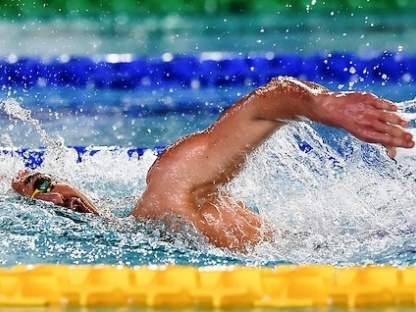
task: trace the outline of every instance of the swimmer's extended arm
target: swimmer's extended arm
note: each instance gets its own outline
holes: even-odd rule
[[[414,146],[412,135],[403,129],[408,123],[396,114],[397,107],[391,102],[377,97],[371,93],[353,92],[330,92],[319,85],[288,77],[280,77],[272,80],[269,84],[254,91],[236,104],[213,126],[208,135],[213,156],[221,150],[226,153],[229,161],[240,155],[244,155],[261,144],[268,137],[282,126],[286,121],[307,119],[330,126],[344,129],[361,140],[372,143],[379,143],[387,148],[391,157],[395,156],[395,147],[402,147],[410,148]],[[226,158],[220,156],[218,160]]]
[[[271,81],[268,85],[255,92],[257,95],[254,100],[258,108],[257,117],[273,120],[275,118],[282,120],[295,120],[299,117],[305,117],[313,121],[334,127],[342,128],[363,141],[381,144],[387,148],[391,157],[395,157],[395,147],[401,147],[410,148],[414,146],[412,135],[402,128],[407,126],[407,122],[396,114],[397,108],[392,102],[378,97],[370,93],[362,92],[332,92],[316,84],[286,77],[281,77]]]
[[[171,176],[187,185],[196,190],[201,191],[201,195],[208,192],[210,187],[224,183],[231,179],[240,169],[246,155],[256,148],[266,139],[288,121],[307,119],[327,125],[344,129],[363,141],[381,144],[387,148],[391,157],[395,157],[395,147],[404,147],[409,148],[415,146],[411,134],[402,129],[408,124],[394,112],[398,109],[389,101],[381,99],[369,93],[351,92],[331,92],[319,85],[288,77],[279,77],[272,80],[266,85],[252,92],[237,102],[222,115],[217,122],[205,131],[187,138],[175,145],[164,154],[159,161],[175,161],[175,172]],[[169,178],[168,174],[164,174],[164,178]],[[157,168],[157,161],[153,167]]]

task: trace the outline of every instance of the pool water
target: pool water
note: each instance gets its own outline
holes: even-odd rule
[[[206,128],[227,108],[244,95],[253,90],[255,86],[239,85],[215,88],[211,87],[194,89],[176,85],[167,87],[151,88],[137,88],[128,90],[110,89],[69,88],[52,86],[47,88],[35,87],[28,90],[13,88],[12,92],[7,89],[0,91],[0,99],[4,100],[10,97],[18,100],[22,107],[30,110],[33,117],[41,123],[43,129],[55,137],[64,132],[63,139],[66,145],[74,146],[83,145],[109,145],[150,147],[168,145],[183,136]],[[413,83],[386,83],[381,81],[373,82],[357,82],[352,86],[324,80],[318,82],[333,90],[357,90],[368,91],[396,102],[406,101],[415,97],[416,93]],[[1,110],[0,117],[7,121],[0,124],[0,132],[5,143],[11,140],[6,146],[14,143],[16,147],[27,147],[36,148],[43,145],[42,138],[30,124],[11,119]],[[166,109],[172,107],[173,112]],[[177,106],[182,109],[176,111]]]
[[[21,158],[2,153],[0,167],[0,265],[5,267],[23,263],[106,264],[142,265],[153,264],[182,264],[198,266],[238,264],[260,266],[271,266],[282,263],[327,263],[341,265],[359,265],[371,263],[406,265],[415,264],[415,223],[414,206],[416,199],[414,172],[414,150],[400,151],[396,161],[391,161],[381,147],[361,143],[340,131],[305,123],[287,126],[276,134],[248,159],[246,168],[228,188],[230,192],[243,199],[277,229],[275,242],[261,244],[247,254],[234,253],[209,246],[202,237],[191,231],[176,235],[160,224],[138,224],[126,216],[144,189],[146,171],[157,156],[150,150],[140,159],[129,157],[124,148],[164,146],[187,134],[204,129],[238,98],[253,89],[253,84],[214,88],[185,88],[181,86],[123,90],[65,87],[2,88],[0,97],[17,110],[14,118],[1,109],[0,137],[3,147],[48,147],[41,170],[60,177],[84,190],[105,213],[105,217],[99,218],[71,213],[63,209],[19,197],[11,191],[9,181],[24,164]],[[160,55],[164,53],[198,53],[206,51],[228,51],[245,55],[253,51],[269,51],[307,55],[317,52],[352,51],[362,56],[378,51],[415,51],[413,14],[398,16],[366,14],[346,15],[338,14],[327,16],[277,18],[273,16],[218,16],[205,19],[170,17],[162,19],[151,17],[139,22],[121,18],[107,25],[106,21],[74,20],[71,24],[61,20],[40,21],[2,22],[1,31],[5,39],[0,43],[8,58],[31,54],[46,59],[65,54],[94,56],[109,53],[131,53],[137,55]],[[412,100],[416,96],[413,81],[399,83],[366,81],[343,85],[335,81],[317,81],[334,90],[360,90],[371,91],[397,102]],[[73,149],[64,146],[120,146],[117,150],[105,149],[81,162]],[[148,107],[150,112],[160,105],[168,106],[176,103],[184,103],[189,109],[185,111],[137,115],[137,107]],[[415,103],[411,104],[403,111],[414,126]],[[30,111],[31,119],[22,113]]]
[[[11,101],[17,112],[14,118],[3,112],[3,137],[10,147],[42,143],[49,146],[41,169],[67,180],[85,191],[105,214],[103,218],[72,213],[61,208],[19,197],[10,190],[9,181],[24,165],[21,158],[4,155],[1,163],[2,189],[0,216],[0,265],[7,266],[23,263],[106,264],[140,265],[157,264],[182,264],[199,266],[236,264],[268,266],[284,263],[326,263],[342,265],[376,263],[406,265],[415,263],[415,218],[413,213],[415,200],[414,157],[414,151],[400,151],[396,162],[389,159],[382,148],[361,143],[340,131],[305,123],[289,125],[277,133],[249,158],[244,172],[226,188],[254,208],[278,230],[274,244],[261,244],[246,255],[213,248],[193,230],[176,235],[160,224],[139,224],[130,218],[126,217],[143,190],[146,171],[157,156],[150,150],[139,160],[135,157],[129,157],[125,149],[103,150],[79,163],[73,149],[61,146],[81,144],[85,145],[105,143],[123,146],[152,146],[169,144],[179,136],[204,128],[237,98],[246,92],[246,88],[231,88],[226,91],[194,90],[161,91],[161,96],[151,97],[139,92],[94,91],[92,97],[79,90],[52,90],[46,96],[39,92],[34,99],[30,97],[31,92],[25,93],[21,100]],[[174,113],[137,118],[122,104],[143,99],[147,106],[157,105],[168,93],[172,101],[186,101],[200,107],[197,113]],[[398,92],[403,89],[387,85],[374,87],[375,91]],[[18,118],[20,111],[32,110],[32,118],[25,122]],[[411,101],[402,111],[410,119],[416,105]],[[53,106],[39,105],[39,101],[52,102],[51,98],[58,99]],[[396,99],[406,99],[409,95],[396,93]],[[83,95],[92,102],[78,100]],[[40,121],[38,128],[33,125]]]

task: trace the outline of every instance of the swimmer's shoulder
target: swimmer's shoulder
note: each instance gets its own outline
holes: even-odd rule
[[[153,180],[157,180],[157,183],[161,183],[161,180],[171,183],[179,183],[184,182],[189,183],[189,179],[191,179],[196,165],[200,164],[206,152],[207,146],[207,136],[205,132],[199,132],[185,137],[177,141],[165,149],[157,158],[148,171],[146,180],[148,184]]]

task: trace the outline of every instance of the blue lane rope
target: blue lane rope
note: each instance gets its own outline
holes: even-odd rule
[[[415,83],[416,73],[416,55],[409,55],[403,52],[386,52],[375,55],[359,56],[352,53],[342,53],[336,52],[325,55],[319,54],[304,57],[297,55],[282,55],[271,53],[240,55],[225,53],[217,53],[211,52],[198,55],[176,55],[166,54],[156,58],[143,58],[127,54],[114,54],[92,57],[63,55],[54,59],[44,60],[34,57],[18,57],[13,55],[0,59],[0,87],[13,87],[17,86],[28,88],[39,86],[68,86],[80,88],[90,87],[94,88],[131,89],[141,87],[160,87],[176,85],[183,87],[212,87],[236,85],[247,85],[254,86],[264,84],[272,77],[280,75],[289,75],[315,81],[329,80],[344,83],[356,81],[387,81],[394,82]]]
[[[135,158],[140,158],[146,151],[150,150],[157,154],[161,153],[166,147],[164,146],[154,146],[153,148],[143,147],[132,147],[126,148],[115,146],[69,146],[66,148],[73,149],[77,154],[77,162],[82,162],[86,157],[90,157],[104,150],[109,151],[124,150],[128,157]],[[45,157],[46,147],[40,147],[36,149],[22,148],[3,148],[0,152],[1,154],[6,155],[13,157],[16,156],[21,157],[26,167],[31,169],[35,169],[42,165]]]
[[[67,146],[68,149],[73,149],[77,154],[76,162],[80,163],[89,157],[91,157],[102,151],[120,151],[125,152],[128,157],[138,159],[143,156],[146,151],[151,151],[157,155],[165,150],[166,146],[142,147],[131,147],[109,146]],[[7,156],[14,157],[16,156],[22,158],[26,168],[35,169],[41,166],[45,158],[46,148],[44,147],[40,147],[36,149],[24,148],[6,148],[0,149],[0,154]],[[300,150],[306,153],[308,153],[314,149],[308,142],[301,141],[298,144]],[[338,150],[340,154],[344,151]]]

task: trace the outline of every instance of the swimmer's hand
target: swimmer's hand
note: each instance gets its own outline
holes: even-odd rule
[[[87,213],[93,213],[96,211],[92,211],[90,207],[84,204],[84,203],[80,198],[76,197],[68,197],[70,198],[65,198],[62,206],[78,212]]]
[[[36,198],[45,201],[51,202],[56,205],[64,207],[77,212],[84,213],[89,213],[98,214],[98,211],[89,205],[83,202],[82,199],[76,196],[66,197],[58,193],[41,193],[36,196]]]
[[[64,198],[61,194],[57,193],[38,193],[36,197],[38,199],[45,201],[51,202],[56,205],[61,206],[63,206],[64,202]]]
[[[415,145],[412,134],[403,129],[408,126],[408,122],[395,113],[398,109],[396,105],[389,101],[378,97],[370,93],[346,92],[342,92],[334,93],[328,92],[317,95],[319,113],[322,119],[321,122],[328,125],[341,128],[347,131],[356,137],[366,142],[373,143],[378,143],[384,146],[387,150],[389,157],[394,158],[397,152],[396,147],[411,148]]]

